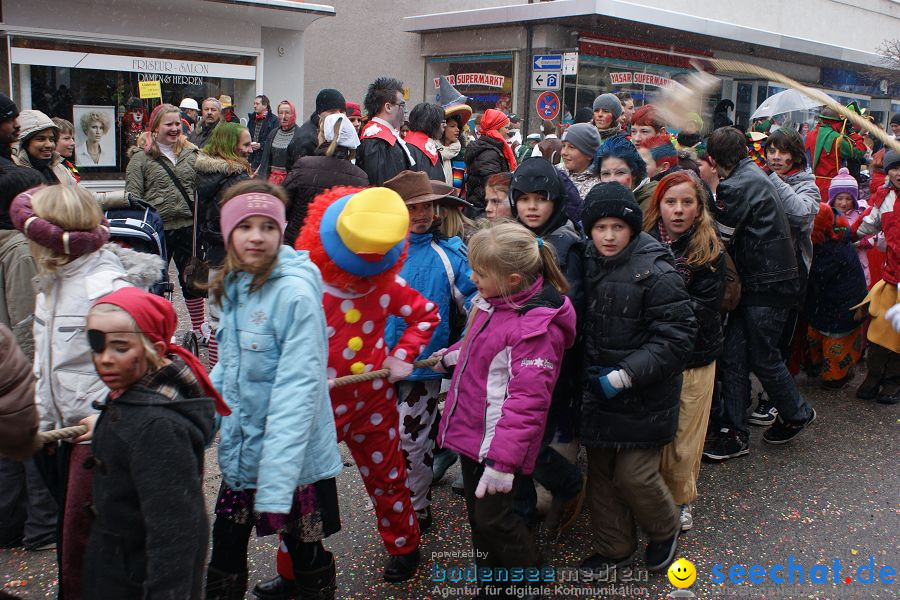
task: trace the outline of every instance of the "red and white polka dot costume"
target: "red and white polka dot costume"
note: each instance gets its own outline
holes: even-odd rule
[[[379,531],[390,554],[403,554],[414,551],[419,545],[419,532],[406,483],[406,468],[397,433],[399,420],[393,386],[384,378],[369,382],[332,388],[331,397],[339,441],[344,441],[350,449],[375,508]],[[414,290],[399,276],[389,286],[375,289],[363,295],[348,293],[326,285],[323,300],[329,336],[328,379],[380,369],[388,353],[383,337],[387,316],[394,315],[403,318],[408,326],[391,355],[409,363],[425,349],[439,320],[437,307]]]

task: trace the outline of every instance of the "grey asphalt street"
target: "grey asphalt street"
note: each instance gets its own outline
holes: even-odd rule
[[[817,408],[818,420],[789,446],[770,446],[761,442],[761,429],[754,430],[750,455],[718,465],[703,464],[699,497],[694,510],[695,528],[681,538],[678,556],[690,560],[698,572],[696,582],[688,589],[697,597],[830,599],[855,598],[900,598],[900,581],[882,583],[878,578],[895,579],[900,568],[900,434],[900,408],[852,398],[852,387],[840,392],[822,391],[801,375],[798,379],[802,393]],[[463,500],[449,490],[458,465],[434,489],[434,527],[423,539],[424,563],[415,579],[403,585],[388,585],[381,580],[381,571],[386,558],[360,477],[352,465],[338,477],[343,529],[325,542],[336,555],[340,599],[470,597],[472,588],[446,578],[465,578],[470,542]],[[584,557],[591,553],[591,523],[585,509],[576,526],[556,543],[541,542],[545,557],[554,570],[554,580],[545,586],[550,598],[665,597],[675,589],[664,574],[644,576],[642,552],[638,557],[633,581],[611,583],[563,581]],[[55,598],[55,558],[52,552],[27,552],[19,550],[0,550],[0,590],[25,598]],[[274,574],[274,538],[251,539],[251,584]],[[756,564],[768,575],[773,564],[785,567],[773,575],[785,577],[783,583],[737,584],[727,579],[732,565],[742,566],[745,577]],[[220,480],[212,448],[207,457],[206,492],[211,508]],[[713,581],[714,573],[723,573],[723,584]],[[791,584],[787,580],[789,563],[793,565]],[[870,576],[869,563],[874,566],[874,582]],[[343,448],[346,463],[350,463],[349,453]],[[837,560],[840,574],[833,572]]]

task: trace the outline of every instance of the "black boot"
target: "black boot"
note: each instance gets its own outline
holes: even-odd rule
[[[420,562],[420,551],[418,548],[411,553],[400,555],[392,555],[385,568],[383,574],[384,580],[390,583],[397,583],[408,580],[413,577]]]
[[[870,344],[867,349],[866,358],[867,375],[856,391],[856,397],[860,399],[875,399],[878,395],[890,356],[890,351],[883,347],[876,344]]]
[[[299,594],[299,590],[296,581],[283,578],[282,576],[278,575],[268,580],[258,583],[253,590],[254,595],[261,600],[296,600]]]
[[[206,584],[206,600],[244,600],[248,579],[248,573],[229,573],[210,566],[207,571]]]
[[[336,569],[333,553],[327,552],[328,562],[326,566],[307,571],[295,569],[294,574],[300,600],[334,600],[336,593]]]

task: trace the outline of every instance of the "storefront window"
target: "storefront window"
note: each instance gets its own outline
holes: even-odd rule
[[[129,159],[129,150],[135,147],[138,137],[146,128],[153,108],[163,102],[178,106],[184,98],[194,98],[199,105],[207,97],[230,96],[234,101],[252,99],[255,92],[255,58],[140,48],[87,46],[44,40],[18,38],[11,41],[12,93],[22,109],[30,108],[39,110],[51,117],[59,117],[73,122],[76,141],[75,163],[83,179],[121,179]],[[145,81],[159,81],[161,97],[140,98],[139,84]],[[86,68],[69,67],[68,63],[82,65]],[[221,76],[234,73],[237,77]]]
[[[512,100],[514,93],[514,63],[512,54],[494,54],[492,55],[440,57],[428,58],[426,65],[426,74],[432,90],[428,96],[440,104],[442,101],[439,96],[439,76],[445,76],[462,94],[469,96],[471,106],[475,112],[482,112],[490,108],[494,108],[510,114],[514,109]]]

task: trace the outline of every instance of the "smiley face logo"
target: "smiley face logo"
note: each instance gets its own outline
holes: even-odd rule
[[[688,560],[681,558],[674,562],[668,569],[668,577],[672,585],[678,588],[686,588],[692,585],[696,578],[697,573],[693,564]]]

